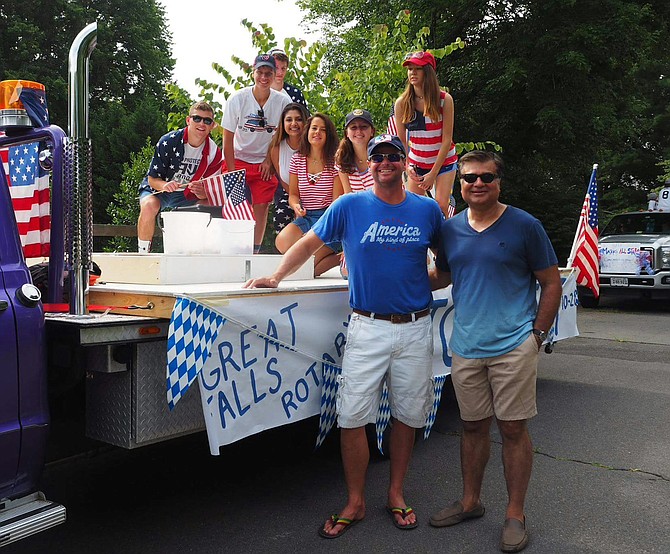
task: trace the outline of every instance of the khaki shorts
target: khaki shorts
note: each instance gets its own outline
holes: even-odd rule
[[[539,352],[535,337],[532,333],[523,343],[511,352],[491,358],[473,359],[463,358],[454,353],[452,359],[452,379],[462,419],[466,421],[478,421],[494,415],[501,421],[512,421],[529,419],[537,414],[536,401],[536,383]]]

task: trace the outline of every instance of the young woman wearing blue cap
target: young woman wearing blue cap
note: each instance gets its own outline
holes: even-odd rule
[[[373,186],[373,179],[368,167],[367,154],[367,147],[369,142],[376,133],[370,112],[362,109],[355,109],[345,117],[345,135],[338,148],[335,159],[344,193],[359,192]]]
[[[450,202],[456,171],[457,155],[453,141],[454,105],[452,96],[441,89],[437,78],[435,57],[429,52],[419,51],[408,54],[402,65],[407,68],[408,81],[406,89],[396,102],[394,108],[397,133],[407,148],[408,190],[422,195],[434,188],[434,195],[445,217],[453,216],[453,206]]]

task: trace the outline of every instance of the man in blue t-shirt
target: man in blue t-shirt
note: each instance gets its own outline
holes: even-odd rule
[[[430,272],[434,288],[441,288],[453,282],[454,325],[450,343],[452,353],[452,378],[463,423],[461,454],[463,498],[430,517],[431,525],[438,527],[450,526],[485,514],[480,499],[482,481],[490,450],[489,430],[494,414],[502,437],[503,462],[509,497],[500,545],[503,552],[518,552],[526,546],[528,538],[525,522],[524,502],[531,471],[533,454],[526,421],[536,414],[536,381],[539,350],[557,313],[562,290],[556,255],[540,222],[529,214],[499,201],[503,162],[496,153],[477,151],[465,154],[459,162],[462,195],[469,208],[443,223],[436,268]],[[536,299],[536,279],[541,287],[539,305]]]
[[[343,196],[333,203],[311,230],[286,252],[280,265],[272,276],[248,281],[244,287],[277,287],[280,281],[298,268],[326,243],[341,241],[346,254],[349,276],[350,304],[353,310],[348,330],[347,343],[338,384],[337,402],[338,424],[341,429],[341,448],[348,498],[346,506],[337,514],[330,517],[319,531],[323,538],[338,538],[355,523],[363,519],[366,511],[364,491],[369,454],[365,425],[376,421],[383,383],[387,383],[392,418],[390,483],[387,498],[387,509],[396,527],[405,530],[417,527],[416,513],[405,503],[403,487],[414,443],[415,429],[423,427],[433,401],[432,364],[433,346],[430,307],[432,299],[427,267],[427,249],[436,246],[442,218],[438,204],[431,199],[406,192],[401,182],[406,152],[398,136],[381,135],[372,139],[368,146],[368,161],[375,185],[369,191]]]

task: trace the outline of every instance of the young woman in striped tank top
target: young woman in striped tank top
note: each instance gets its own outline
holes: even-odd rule
[[[440,89],[436,73],[436,64],[434,56],[429,52],[419,51],[407,55],[402,66],[407,67],[408,83],[406,89],[396,102],[394,108],[397,131],[408,152],[407,162],[408,190],[423,195],[434,187],[434,196],[446,218],[453,214],[453,208],[450,212],[450,202],[458,159],[453,141],[454,105],[451,95]]]
[[[336,169],[338,170],[344,193],[359,192],[372,187],[374,183],[368,166],[367,155],[367,146],[369,142],[376,134],[371,115],[369,111],[361,109],[355,109],[345,117],[345,135],[338,148],[335,159]]]
[[[278,250],[283,254],[311,228],[335,199],[343,193],[339,176],[335,168],[334,159],[338,143],[337,133],[334,124],[325,114],[317,113],[308,119],[301,140],[299,150],[292,157],[289,168],[289,205],[295,211],[296,219],[285,227],[276,237],[275,244]],[[336,252],[342,250],[339,242],[322,246],[315,255],[315,276],[338,265],[339,257]]]

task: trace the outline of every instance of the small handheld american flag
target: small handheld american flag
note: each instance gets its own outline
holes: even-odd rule
[[[204,179],[203,182],[206,196],[209,203],[215,206],[223,206],[222,213],[224,219],[233,220],[255,220],[251,203],[251,195],[246,183],[246,170],[243,169],[225,173]]]

